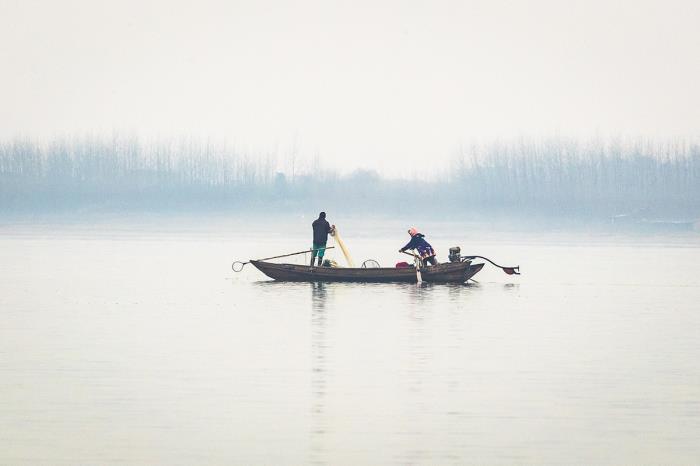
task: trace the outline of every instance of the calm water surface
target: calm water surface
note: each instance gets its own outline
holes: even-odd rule
[[[0,230],[0,464],[144,464],[190,465],[195,464],[693,464],[700,458],[700,238],[691,234],[669,237],[546,234],[498,235],[484,233],[428,235],[444,260],[449,246],[460,244],[464,253],[486,255],[505,265],[522,265],[523,276],[511,277],[489,266],[469,285],[331,284],[273,283],[249,265],[238,275],[230,270],[230,262],[308,248],[306,227],[287,232],[281,225],[263,224],[251,230],[232,223],[118,223],[96,224],[2,224]],[[372,257],[386,266],[403,259],[395,252],[408,238],[388,228],[379,232],[346,230],[343,236],[357,262]]]

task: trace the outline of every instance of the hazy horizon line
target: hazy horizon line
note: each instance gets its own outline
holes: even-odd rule
[[[656,143],[645,141],[624,145],[616,141],[584,145],[574,140],[552,140],[533,144],[522,140],[509,144],[495,144],[456,153],[440,171],[415,173],[412,178],[390,178],[375,170],[357,169],[346,174],[324,166],[320,157],[306,163],[295,151],[285,159],[274,153],[255,158],[210,144],[144,145],[136,139],[97,139],[60,140],[41,147],[28,140],[0,143],[0,209],[44,209],[97,206],[120,209],[159,208],[186,208],[291,209],[324,203],[358,211],[379,210],[398,212],[420,211],[459,212],[503,212],[533,215],[575,216],[603,218],[622,215],[665,215],[697,218],[700,214],[700,145],[684,140]]]

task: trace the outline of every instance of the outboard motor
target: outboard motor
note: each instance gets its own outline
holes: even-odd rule
[[[461,251],[460,247],[456,246],[450,248],[448,258],[450,262],[460,262],[461,260]]]

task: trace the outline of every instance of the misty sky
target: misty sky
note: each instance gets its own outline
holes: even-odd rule
[[[102,2],[91,0],[59,1],[0,0],[0,137],[128,133],[146,137],[195,136],[233,143],[245,150],[290,152],[295,144],[300,152],[319,156],[332,168],[364,167],[403,173],[431,164],[444,165],[463,143],[513,137],[619,135],[661,137],[699,137],[700,133],[700,7],[699,1],[421,1],[197,1],[151,0]]]

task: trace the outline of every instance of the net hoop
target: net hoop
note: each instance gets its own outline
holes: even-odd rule
[[[232,269],[234,272],[238,272],[242,271],[243,267],[244,267],[245,263],[238,261],[232,263]]]

